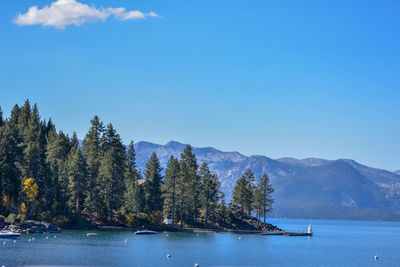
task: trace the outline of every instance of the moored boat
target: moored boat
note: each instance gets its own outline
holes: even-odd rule
[[[144,235],[153,234],[157,234],[157,232],[149,230],[145,230],[147,229],[143,230],[139,230],[134,233],[137,235]]]
[[[20,236],[22,234],[14,232],[13,232],[9,230],[3,230],[1,231],[0,232],[0,238],[16,238]]]

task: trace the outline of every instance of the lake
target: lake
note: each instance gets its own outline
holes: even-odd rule
[[[160,233],[156,235],[137,236],[130,232],[98,232],[97,236],[86,236],[87,231],[65,231],[60,234],[53,235],[39,234],[24,234],[14,242],[13,240],[1,240],[0,265],[11,266],[139,266],[193,266],[197,262],[200,267],[209,266],[400,266],[400,222],[335,221],[328,220],[272,219],[269,221],[286,230],[298,231],[302,230],[306,231],[309,223],[313,226],[314,237],[298,237],[203,233],[199,234],[185,233]],[[378,260],[373,259],[375,255],[379,256]],[[171,258],[167,258],[166,254],[171,254]]]

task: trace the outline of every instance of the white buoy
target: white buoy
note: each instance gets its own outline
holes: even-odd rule
[[[238,238],[240,241],[241,237],[241,236],[239,236]]]
[[[167,254],[167,258],[171,258],[171,254]]]
[[[125,239],[124,243],[127,243],[128,241],[128,239]]]
[[[14,240],[13,243],[16,243],[16,240]]]
[[[46,240],[49,239],[48,235],[47,237],[46,235]]]
[[[28,239],[28,242],[31,242],[31,239]]]
[[[56,238],[56,236],[53,237]]]
[[[375,260],[378,260],[379,258],[376,254],[374,257]]]
[[[4,241],[3,244],[4,245],[7,243]]]
[[[195,267],[199,267],[199,264],[196,263],[194,266]]]
[[[33,236],[32,241],[35,239]]]

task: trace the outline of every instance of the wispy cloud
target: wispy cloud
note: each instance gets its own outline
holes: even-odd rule
[[[74,25],[79,26],[87,22],[101,21],[105,21],[108,17],[113,16],[119,20],[129,20],[144,19],[147,17],[159,17],[159,15],[152,11],[146,13],[136,10],[127,11],[124,7],[112,8],[113,7],[99,9],[93,6],[81,3],[75,0],[58,0],[40,9],[36,6],[31,6],[26,13],[17,15],[13,22],[18,25],[22,26],[29,25],[38,25],[54,27],[59,29],[63,29],[69,25]]]

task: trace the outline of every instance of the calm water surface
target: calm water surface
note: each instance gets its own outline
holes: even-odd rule
[[[400,266],[400,222],[331,221],[327,220],[291,220],[271,219],[273,223],[287,230],[306,230],[309,223],[313,225],[314,237],[295,237],[225,234],[161,233],[157,235],[136,236],[131,232],[98,232],[98,236],[86,237],[87,231],[65,231],[61,234],[53,235],[22,235],[15,243],[11,240],[1,240],[0,246],[0,265],[11,266],[55,266],[193,266],[197,262],[201,267],[208,266]],[[373,260],[375,255],[379,256],[378,261]],[[171,254],[171,258],[167,258],[166,254]]]

